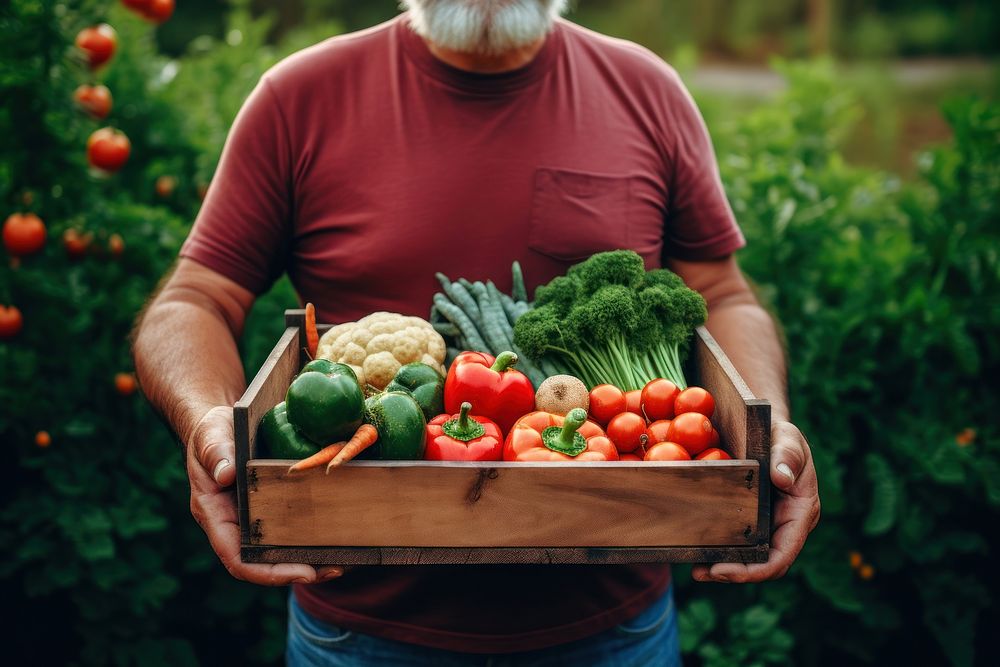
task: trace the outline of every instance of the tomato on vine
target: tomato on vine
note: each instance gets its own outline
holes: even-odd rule
[[[4,223],[2,231],[3,244],[7,252],[14,257],[29,255],[37,252],[44,247],[46,238],[46,227],[40,218],[32,213],[14,213],[9,216]]]
[[[96,26],[86,28],[80,31],[76,37],[75,44],[86,56],[91,69],[96,69],[111,59],[117,49],[117,35],[114,29],[105,22]]]
[[[119,130],[107,127],[96,130],[90,136],[87,143],[87,154],[89,163],[94,167],[109,172],[114,172],[120,169],[128,159],[131,149],[130,143],[126,135]]]
[[[103,85],[92,86],[85,84],[81,84],[74,92],[74,100],[85,111],[96,118],[101,119],[105,118],[110,112],[112,107],[112,97],[109,89]]]
[[[8,340],[13,338],[20,332],[23,327],[23,317],[19,309],[15,305],[8,306],[0,305],[0,340]]]

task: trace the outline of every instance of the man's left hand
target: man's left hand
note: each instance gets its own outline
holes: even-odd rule
[[[691,572],[694,580],[739,583],[758,582],[780,578],[787,572],[803,547],[808,535],[817,525],[820,515],[820,506],[817,477],[809,445],[799,430],[790,422],[778,421],[772,425],[771,467],[770,475],[774,488],[772,508],[773,514],[773,529],[768,561],[764,563],[718,563],[710,565],[696,565]]]

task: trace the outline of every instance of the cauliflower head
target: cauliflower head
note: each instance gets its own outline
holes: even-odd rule
[[[369,385],[382,391],[403,365],[414,362],[425,363],[444,375],[445,341],[428,322],[418,317],[380,311],[371,314],[355,322],[340,324],[331,328],[320,338],[316,357],[350,365],[355,372],[362,386]]]

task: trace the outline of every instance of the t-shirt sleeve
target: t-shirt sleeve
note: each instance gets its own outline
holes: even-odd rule
[[[284,271],[291,235],[292,166],[288,136],[277,98],[265,77],[257,86],[242,106],[230,130],[215,175],[195,222],[180,252],[180,256],[192,259],[231,279],[256,294],[264,293]]]
[[[745,240],[726,197],[708,130],[696,104],[676,73],[671,71],[671,83],[668,97],[670,125],[667,129],[668,173],[669,200],[664,230],[664,257],[673,257],[684,260],[706,260],[725,256],[744,246]]]

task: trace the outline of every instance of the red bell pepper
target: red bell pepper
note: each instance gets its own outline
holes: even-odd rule
[[[429,460],[482,461],[501,461],[503,449],[503,438],[497,424],[485,417],[469,415],[473,405],[468,402],[463,402],[458,415],[442,414],[432,419],[426,426],[427,440],[424,459]]]
[[[586,419],[586,411],[575,407],[566,417],[541,411],[532,412],[519,419],[508,435],[504,447],[504,461],[619,461],[619,455],[614,445],[597,424]]]
[[[534,410],[534,389],[529,378],[512,367],[517,361],[517,354],[506,350],[495,357],[483,352],[464,352],[458,355],[452,363],[446,379],[444,393],[445,412],[452,414],[458,413],[462,403],[467,401],[475,405],[477,414],[489,418],[497,424],[505,436],[520,417]]]

